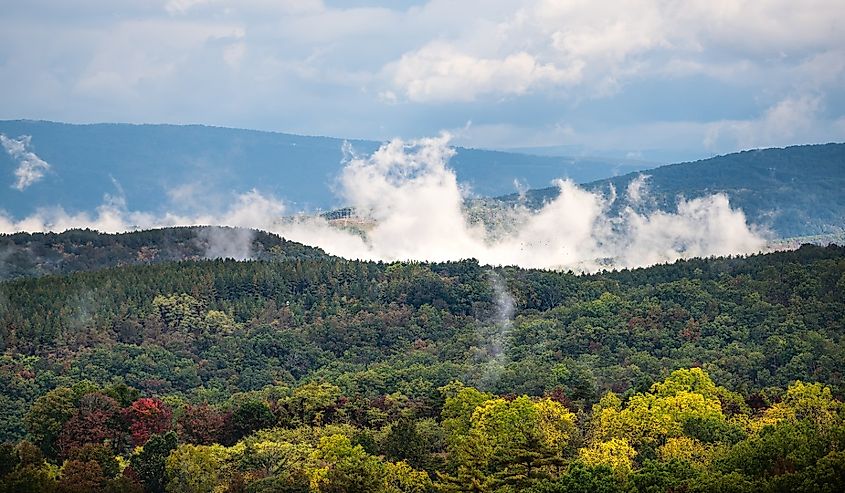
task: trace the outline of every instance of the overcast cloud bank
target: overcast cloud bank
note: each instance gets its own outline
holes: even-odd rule
[[[7,4],[0,25],[0,118],[33,118],[77,122],[101,121],[195,123],[382,140],[397,136],[430,135],[443,128],[452,129],[458,144],[476,147],[578,145],[593,153],[614,150],[642,152],[657,148],[689,149],[701,153],[725,153],[748,148],[845,140],[845,7],[840,0],[632,0],[597,2],[582,0],[445,0],[363,1],[171,0],[85,1],[34,0]]]

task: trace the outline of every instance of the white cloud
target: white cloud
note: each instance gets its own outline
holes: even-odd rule
[[[711,149],[722,141],[727,140],[737,147],[746,149],[788,145],[806,142],[810,135],[830,135],[834,139],[845,139],[845,134],[840,131],[838,135],[832,134],[837,129],[831,128],[824,130],[820,128],[829,126],[821,118],[819,113],[822,108],[821,98],[816,95],[804,95],[785,99],[768,108],[760,118],[751,120],[727,121],[711,123],[703,144]]]
[[[61,2],[54,0],[12,1],[0,19],[0,109],[3,118],[37,118],[72,121],[193,122],[349,137],[388,138],[395,135],[424,135],[474,119],[479,127],[501,130],[493,146],[519,146],[550,139],[548,132],[555,119],[582,131],[571,136],[600,140],[603,134],[659,140],[645,130],[658,127],[688,136],[701,147],[701,125],[724,124],[751,121],[757,113],[797,94],[814,94],[830,107],[818,111],[829,124],[841,117],[845,83],[845,15],[841,0],[693,0],[682,2],[659,0],[624,0],[601,2],[582,0],[431,0],[421,6],[396,8],[389,1],[367,2],[367,7],[340,7],[317,0],[143,0]],[[690,89],[684,107],[699,108],[708,103],[697,100],[696,89],[714,84],[730,97],[696,121],[685,121],[693,111],[677,116],[677,101],[651,103],[662,90]],[[518,104],[533,98],[547,102],[546,115],[533,116],[534,107]],[[605,98],[614,98],[615,111],[608,110]],[[738,98],[753,102],[735,110]],[[668,136],[657,147],[676,145]],[[569,121],[569,114],[581,109],[581,116]],[[465,145],[491,144],[466,139]]]
[[[442,39],[406,53],[391,68],[393,91],[405,94],[410,101],[467,101],[481,93],[498,97],[557,87],[570,90],[576,84],[583,94],[602,97],[613,93],[628,81],[661,73],[697,71],[731,77],[725,66],[760,65],[770,72],[772,66],[799,64],[809,56],[830,56],[841,60],[845,54],[845,35],[839,27],[845,19],[845,9],[836,0],[820,0],[799,3],[780,0],[758,1],[716,1],[668,2],[661,0],[627,0],[612,2],[534,0],[522,2],[504,16],[466,31],[451,39]]]
[[[0,213],[0,232],[29,231],[62,231],[73,228],[88,228],[106,232],[120,232],[158,227],[185,225],[216,225],[271,230],[284,213],[286,209],[281,201],[265,196],[253,190],[237,196],[224,210],[202,212],[194,214],[185,214],[170,212],[158,215],[147,212],[130,210],[123,197],[107,195],[102,203],[93,214],[86,212],[70,213],[59,207],[43,208],[27,218],[16,220]]]
[[[572,84],[580,80],[583,64],[577,62],[564,69],[548,64],[541,63],[533,56],[525,52],[513,53],[502,59],[476,57],[455,51],[452,47],[440,44],[433,44],[411,54],[404,55],[398,63],[387,70],[393,73],[393,83],[402,88],[411,101],[421,102],[458,101],[474,101],[479,95],[523,94],[532,89],[546,85]]]
[[[72,91],[76,98],[90,97],[96,100],[125,100],[143,102],[144,94],[161,87],[168,87],[184,75],[183,71],[190,61],[212,47],[229,66],[239,64],[245,50],[238,47],[245,34],[244,28],[235,23],[204,23],[176,20],[130,20],[111,26],[98,42],[94,53],[74,80]]]
[[[626,195],[629,201],[634,205],[641,203],[648,191],[648,184],[647,182],[651,175],[639,174],[636,178],[629,183],[626,190]]]
[[[470,221],[464,209],[465,192],[446,163],[455,151],[448,147],[448,135],[436,138],[413,141],[393,140],[368,157],[352,157],[339,177],[340,193],[345,202],[356,209],[366,228],[366,235],[336,228],[320,217],[281,218],[287,212],[282,202],[254,191],[241,195],[223,211],[184,215],[169,213],[158,215],[129,210],[120,199],[111,198],[93,214],[69,214],[60,209],[44,210],[19,222],[0,215],[0,232],[62,230],[73,227],[88,227],[105,231],[117,231],[158,226],[208,224],[257,228],[275,232],[291,240],[321,247],[328,252],[350,258],[390,260],[454,260],[471,257],[487,264],[592,271],[609,267],[632,267],[672,261],[683,257],[752,253],[765,247],[765,238],[746,222],[743,212],[731,208],[724,194],[678,202],[677,212],[638,213],[629,207],[617,216],[609,212],[615,197],[589,192],[568,181],[557,182],[561,194],[536,212],[520,206],[499,211],[500,219],[489,228]],[[220,243],[213,249],[218,252],[244,252],[245,238],[236,238],[231,249]],[[629,190],[629,203],[642,199],[642,187]]]
[[[17,179],[12,186],[21,192],[31,185],[42,179],[46,171],[50,170],[50,165],[39,157],[30,149],[31,143],[31,136],[28,135],[22,136],[17,139],[10,138],[3,134],[0,134],[0,143],[12,159],[17,163],[17,167],[14,172]]]

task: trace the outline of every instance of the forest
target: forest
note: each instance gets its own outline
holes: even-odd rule
[[[431,264],[350,261],[271,240],[261,260],[169,260],[121,263],[110,252],[111,239],[96,247],[104,262],[71,271],[26,269],[0,285],[0,491],[301,492],[706,492],[845,491],[845,387],[842,370],[845,359],[845,247],[805,245],[796,250],[750,256],[687,260],[647,268],[589,274],[484,266],[473,260]],[[43,238],[15,239],[32,251]]]
[[[818,145],[805,145],[782,148],[754,149],[693,162],[672,164],[638,172],[625,174],[582,184],[586,189],[606,193],[612,188],[621,192],[643,175],[648,177],[645,182],[649,200],[639,206],[646,210],[676,210],[679,197],[693,198],[723,193],[729,197],[732,207],[742,209],[750,223],[769,228],[779,238],[834,234],[842,234],[844,226],[845,200],[840,192],[845,186],[843,159],[845,155],[845,143],[829,143]],[[516,194],[498,198],[508,204],[523,200],[535,208],[558,195],[559,190],[555,187],[527,191],[523,196]],[[613,213],[623,211],[629,204],[618,200],[612,206]]]

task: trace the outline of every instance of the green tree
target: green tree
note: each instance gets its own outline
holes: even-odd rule
[[[39,447],[49,458],[57,458],[59,453],[58,440],[64,425],[77,411],[74,403],[76,396],[72,389],[65,387],[57,387],[34,401],[24,418],[24,423],[31,441]]]
[[[146,490],[152,493],[163,493],[165,489],[165,481],[166,461],[171,452],[177,447],[177,435],[172,431],[165,434],[152,436],[139,451],[133,454],[130,460],[131,467],[144,486]]]

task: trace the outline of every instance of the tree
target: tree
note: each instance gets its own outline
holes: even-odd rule
[[[428,474],[424,471],[420,471],[415,469],[405,462],[386,463],[385,493],[427,493],[433,490],[433,484]]]
[[[384,464],[374,457],[366,453],[360,445],[352,445],[350,439],[343,435],[337,434],[321,438],[314,456],[319,465],[310,472],[312,485],[317,485],[318,491],[322,493],[367,493],[384,491],[386,473]]]
[[[234,411],[231,418],[234,439],[238,440],[258,430],[271,427],[275,424],[276,420],[269,407],[263,402],[255,400],[249,400],[240,404]]]
[[[453,442],[450,451],[450,458],[457,466],[457,475],[448,480],[455,484],[475,484],[480,488],[491,488],[502,483],[519,488],[525,488],[539,473],[548,474],[557,470],[563,463],[564,449],[575,432],[575,416],[560,403],[547,398],[534,401],[528,397],[523,396],[512,400],[499,398],[486,400],[472,411],[465,439]]]
[[[63,456],[68,457],[74,449],[81,447],[86,444],[104,444],[115,450],[121,448],[124,431],[120,419],[118,403],[112,398],[100,393],[92,393],[81,396],[76,413],[64,424],[58,441],[60,450]]]
[[[14,452],[17,457],[13,460],[16,464],[13,470],[0,479],[0,493],[49,493],[55,491],[56,483],[57,468],[45,462],[42,452],[33,444],[27,441],[22,441],[15,448]]]
[[[144,486],[147,491],[153,493],[163,493],[165,489],[165,482],[166,460],[169,455],[177,446],[177,435],[171,431],[161,435],[153,435],[139,451],[132,455],[130,462],[132,469]]]
[[[213,491],[221,482],[225,472],[225,464],[228,457],[228,452],[225,447],[217,444],[208,446],[185,444],[178,447],[170,453],[166,460],[165,467],[167,482],[166,491],[176,493],[201,493]]]
[[[103,445],[90,443],[85,445],[70,452],[69,459],[82,463],[92,461],[96,462],[100,467],[102,474],[105,478],[115,478],[120,472],[120,466],[111,448]]]
[[[408,418],[404,418],[388,426],[387,432],[383,446],[386,457],[392,461],[405,461],[411,466],[415,468],[425,468],[428,464],[430,459],[429,446],[423,439],[417,430],[416,422]]]
[[[637,454],[633,447],[624,439],[614,438],[607,441],[594,443],[589,447],[580,449],[578,456],[579,460],[588,466],[609,466],[614,472],[623,477],[627,475],[633,468],[633,459]]]
[[[143,445],[149,438],[152,434],[161,434],[171,429],[172,423],[172,413],[169,407],[159,399],[155,398],[139,398],[128,407],[122,411],[123,417],[129,425],[129,429],[132,437],[133,445],[138,446]]]
[[[765,426],[784,421],[796,422],[802,420],[807,420],[828,428],[835,423],[842,422],[841,414],[845,406],[833,398],[830,388],[818,383],[814,384],[805,384],[800,381],[795,381],[788,389],[782,400],[766,410],[760,418],[752,422],[752,429],[759,430]]]
[[[526,491],[530,493],[621,493],[627,491],[627,483],[617,475],[611,467],[604,465],[590,467],[580,463],[575,463],[568,469],[566,473],[556,480],[541,481]]]
[[[287,401],[290,414],[298,419],[296,423],[306,425],[319,425],[323,423],[326,412],[330,411],[337,405],[337,401],[341,394],[341,390],[337,386],[327,383],[322,383],[310,382],[294,389],[292,396]]]
[[[77,410],[74,404],[75,397],[73,390],[67,387],[57,387],[34,401],[24,419],[24,423],[30,438],[48,457],[53,458],[58,457],[59,451],[58,440],[65,422],[71,418]]]
[[[92,493],[105,491],[107,482],[108,482],[98,462],[92,460],[88,461],[69,460],[64,463],[61,470],[61,477],[58,483],[58,492],[63,493]]]
[[[216,442],[223,442],[226,427],[229,416],[206,404],[186,405],[181,411],[176,420],[178,433],[181,440],[190,443],[201,445],[210,445]]]
[[[706,422],[712,427],[730,428],[723,413],[719,397],[722,392],[703,370],[695,368],[691,370],[679,370],[674,372],[665,381],[654,384],[649,392],[634,394],[623,409],[618,398],[611,394],[606,395],[594,409],[591,422],[590,437],[593,443],[601,443],[616,439],[624,440],[636,448],[649,448],[654,449],[670,438],[684,436],[685,424],[693,420],[697,423]]]

